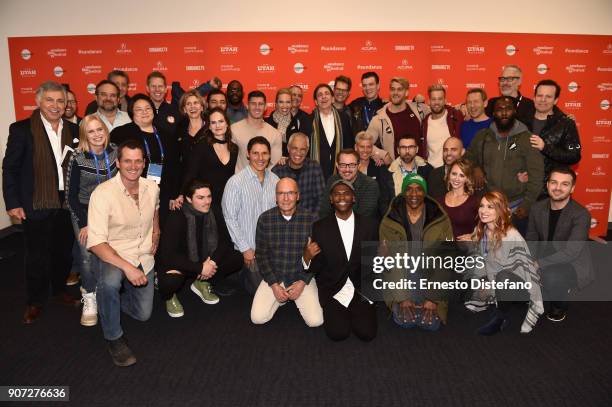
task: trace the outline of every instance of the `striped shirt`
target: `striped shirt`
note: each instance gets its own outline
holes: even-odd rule
[[[276,205],[275,190],[279,178],[267,168],[265,172],[263,185],[259,180],[257,175],[249,165],[229,179],[225,188],[222,200],[222,208],[228,231],[236,249],[242,252],[256,248],[255,240],[257,221],[262,213]]]
[[[308,285],[313,275],[312,273],[304,273],[304,267],[302,261],[303,250],[308,241],[316,215],[298,206],[289,220],[283,217],[278,206],[266,211],[258,218],[256,234],[257,254],[257,264],[264,281],[269,285],[276,283],[284,283],[286,288],[297,280],[302,280]]]
[[[97,156],[97,166],[98,170],[96,172],[96,161],[92,153],[88,152],[84,152],[80,149],[76,149],[72,155],[68,163],[65,182],[66,188],[66,202],[72,218],[75,223],[81,228],[87,226],[87,210],[92,191],[101,183],[113,177],[117,172],[116,163],[117,153],[117,149],[114,144],[110,144],[106,149],[110,167],[110,176],[104,154]]]

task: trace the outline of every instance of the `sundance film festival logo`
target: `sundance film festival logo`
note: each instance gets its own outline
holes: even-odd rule
[[[587,54],[589,53],[589,49],[573,48],[574,49],[566,48],[565,48],[564,52],[568,54]]]
[[[599,135],[597,136],[593,136],[592,139],[593,143],[608,143],[612,142],[612,139],[608,136],[603,135]]]
[[[288,47],[288,52],[292,54],[301,53],[308,53],[309,51],[309,45],[307,44],[294,44],[289,46]]]
[[[85,75],[96,74],[98,74],[102,73],[102,67],[99,65],[86,65],[88,66],[83,66],[81,70]]]
[[[126,43],[121,43],[119,47],[116,51],[117,54],[124,55],[131,54],[132,52],[132,51],[128,46]]]
[[[409,61],[406,59],[402,59],[401,64],[396,67],[397,70],[404,71],[409,71],[414,69],[413,65],[409,64]]]
[[[515,55],[518,50],[514,45],[510,44],[506,46],[505,51],[508,56],[512,56]]]
[[[102,54],[102,50],[100,49],[78,49],[77,54],[80,55],[98,55]]]
[[[610,101],[605,99],[600,102],[600,108],[605,111],[606,109],[607,111],[610,107]]]
[[[410,51],[410,52],[415,50],[415,46],[413,45],[401,45],[399,44],[394,46],[394,50],[397,51]]]
[[[277,88],[275,85],[268,83],[260,83],[256,84],[256,86],[257,89],[262,91],[267,90],[277,90]]]
[[[149,47],[149,53],[166,53],[168,52],[168,48],[166,47]]]
[[[567,89],[568,87],[568,91],[574,93],[579,89],[579,85],[574,81],[573,81],[569,83]]]
[[[434,53],[441,52],[446,52],[444,53],[450,52],[450,49],[445,47],[444,45],[431,45],[430,48],[430,52]]]
[[[475,46],[468,46],[467,49],[467,53],[473,55],[481,55],[485,54],[485,47],[483,46],[473,45]]]
[[[598,167],[595,167],[592,173],[593,176],[606,176],[607,174],[603,169],[601,166],[596,166]]]
[[[199,48],[196,46],[185,46],[184,45],[183,50],[185,54],[199,53],[203,53],[203,49]]]
[[[586,188],[586,192],[593,193],[608,193],[608,189],[606,188]]]
[[[565,108],[569,110],[577,110],[582,108],[582,103],[578,101],[569,101],[565,102]]]
[[[534,48],[533,49],[533,53],[536,55],[552,55],[553,53],[554,47],[550,46],[538,46]]]
[[[344,62],[330,62],[325,64],[324,63],[323,67],[326,72],[340,71],[344,71],[345,67],[345,66]]]
[[[61,57],[65,57],[67,55],[67,51],[66,49],[56,48],[48,51],[47,50],[47,55],[51,58]]]
[[[32,54],[30,50],[28,49],[22,49],[20,54],[23,60],[28,60],[31,58]]]
[[[537,66],[537,70],[538,74],[542,75],[547,73],[548,71],[548,67],[547,65],[542,63]]]
[[[97,85],[93,83],[89,83],[86,88],[86,89],[89,94],[94,94],[95,92],[96,86]]]
[[[203,65],[186,65],[185,68],[186,71],[203,71],[205,70],[205,66]]]
[[[451,69],[451,65],[445,64],[432,64],[431,67],[432,70],[449,70]]]
[[[323,45],[320,47],[320,51],[325,52],[344,52],[348,49],[347,48],[346,46],[337,46],[333,45],[327,46],[328,45]]]
[[[239,50],[239,47],[237,46],[228,45],[224,46],[220,46],[220,48],[219,50],[222,55],[234,55],[238,54]]]
[[[597,88],[601,91],[611,91],[612,89],[612,83],[610,82],[606,82],[608,83],[601,83],[597,85]]]
[[[264,43],[265,44],[261,44],[259,48],[259,51],[261,55],[269,55],[272,49],[269,45]]]
[[[220,66],[220,70],[223,72],[240,72],[240,67],[232,64],[225,64]]]
[[[36,77],[37,75],[37,70],[32,68],[25,68],[20,70],[20,76],[23,78],[29,78]]]
[[[295,63],[293,67],[295,73],[299,74],[303,73],[305,68],[303,64],[299,62],[297,63]]]
[[[364,44],[365,45],[360,48],[361,52],[375,52],[378,50],[371,40],[366,40]]]
[[[275,67],[274,65],[266,64],[262,64],[264,65],[259,65],[256,67],[258,72],[261,73],[274,73],[275,71]]]
[[[597,202],[593,202],[593,203],[586,204],[585,207],[590,211],[604,210],[604,203]]]
[[[473,71],[482,72],[486,71],[486,68],[477,64],[467,64],[466,67],[466,71]]]
[[[373,64],[367,65],[361,65],[359,64],[356,66],[357,70],[369,70],[367,71],[374,70],[382,70],[384,66],[380,65],[371,65]]]
[[[566,66],[567,73],[584,73],[586,70],[586,65],[582,64],[573,64]]]

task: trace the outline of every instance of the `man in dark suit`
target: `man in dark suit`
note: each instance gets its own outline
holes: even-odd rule
[[[320,304],[323,310],[324,321],[323,325],[327,335],[333,340],[338,341],[346,339],[352,332],[363,341],[370,341],[376,336],[377,324],[375,304],[361,293],[361,273],[362,241],[378,241],[377,223],[368,217],[353,214],[352,208],[355,201],[355,193],[351,184],[341,179],[332,184],[330,199],[335,209],[334,213],[314,223],[312,237],[304,251],[304,260],[316,277]]]
[[[308,135],[310,139],[310,158],[315,161],[319,162],[323,171],[325,181],[327,181],[334,172],[336,155],[341,150],[354,147],[354,139],[349,119],[347,115],[341,114],[333,107],[333,91],[329,85],[325,84],[320,84],[315,87],[314,93],[315,105],[317,106],[302,125],[299,131]],[[296,130],[290,127],[287,136],[293,134]]]
[[[47,297],[50,283],[55,301],[68,305],[78,305],[79,301],[65,293],[65,282],[71,266],[71,250],[74,237],[68,210],[64,208],[64,178],[62,163],[71,150],[78,142],[78,126],[61,118],[65,110],[67,97],[65,88],[59,83],[48,81],[41,84],[36,93],[36,102],[39,108],[35,110],[30,118],[16,122],[10,125],[6,152],[3,163],[3,194],[8,214],[23,222],[25,249],[25,265],[27,305],[23,318],[24,324],[30,324],[36,320]]]
[[[565,319],[568,308],[568,291],[576,287],[580,289],[589,284],[594,278],[593,267],[586,243],[590,226],[591,218],[589,211],[572,199],[571,195],[575,189],[576,173],[568,167],[558,167],[552,170],[546,185],[549,197],[534,204],[530,213],[526,239],[530,244],[535,241],[539,241],[537,250],[531,251],[540,265],[544,298],[548,309],[547,318],[554,322],[560,322]]]

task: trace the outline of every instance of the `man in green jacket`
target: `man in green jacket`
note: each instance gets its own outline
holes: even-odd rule
[[[424,178],[417,174],[409,174],[404,178],[401,194],[394,198],[379,228],[379,235],[381,243],[381,251],[384,256],[402,256],[406,253],[414,258],[418,257],[451,255],[453,235],[451,222],[447,214],[437,201],[427,195],[427,184]],[[402,327],[407,328],[417,327],[434,331],[439,329],[441,321],[446,323],[448,310],[447,294],[441,289],[421,289],[422,282],[442,282],[450,280],[452,270],[447,270],[434,265],[430,267],[420,267],[416,270],[409,270],[405,268],[395,268],[385,271],[385,280],[389,282],[413,282],[414,286],[403,289],[388,289],[383,293],[385,301],[393,313],[393,320]]]
[[[466,154],[466,158],[473,161],[484,170],[487,183],[487,191],[495,190],[503,192],[507,196],[513,215],[512,220],[514,225],[524,237],[526,232],[529,210],[532,204],[536,202],[544,184],[544,161],[538,150],[531,146],[530,139],[531,134],[525,125],[516,118],[516,109],[513,97],[503,96],[496,99],[493,113],[494,121],[489,128],[481,130],[475,136]],[[522,182],[520,174],[528,172],[528,181]]]

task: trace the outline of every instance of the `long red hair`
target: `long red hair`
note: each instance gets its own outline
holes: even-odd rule
[[[505,237],[508,231],[512,226],[511,218],[512,214],[509,208],[507,197],[501,192],[493,191],[485,193],[481,199],[481,205],[484,200],[492,204],[495,209],[497,217],[494,222],[494,226],[492,236],[493,244],[492,248],[498,248],[501,244],[502,237]],[[481,241],[486,231],[487,225],[481,221],[479,216],[478,222],[475,229],[474,236],[474,241]]]

